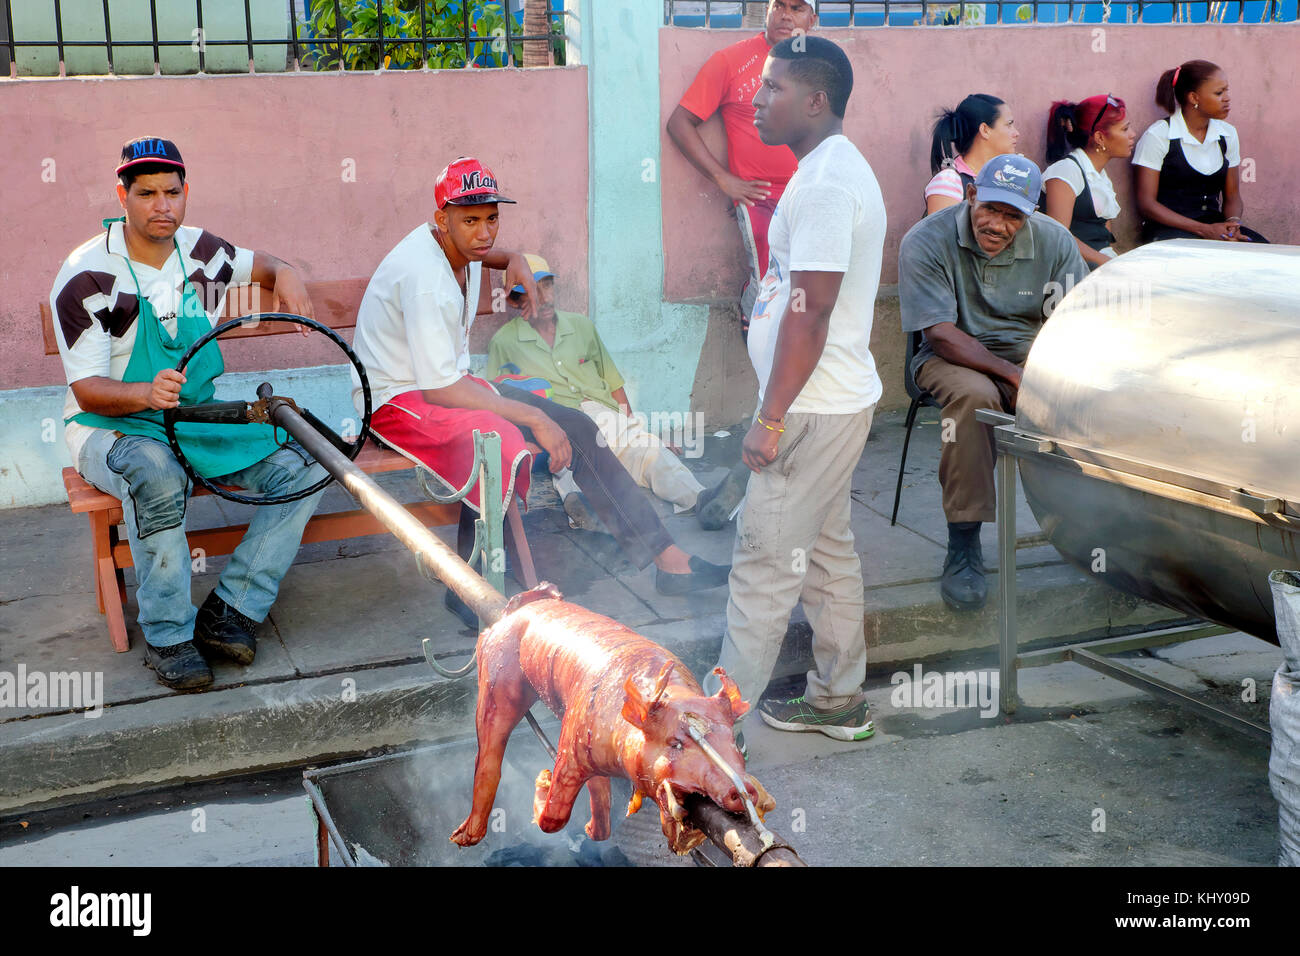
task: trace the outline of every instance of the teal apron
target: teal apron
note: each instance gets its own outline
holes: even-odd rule
[[[143,294],[128,255],[127,264],[136,285],[139,310],[135,342],[122,382],[151,382],[162,369],[175,368],[190,346],[213,327],[190,280],[185,277],[175,339],[169,336],[147,298]],[[235,473],[267,457],[279,447],[272,426],[179,422],[174,426],[178,441],[196,473],[208,479]],[[215,391],[214,380],[224,372],[224,360],[215,340],[204,346],[188,363],[179,401],[183,407],[212,401]],[[107,416],[82,411],[65,421],[167,441],[162,411],[150,409],[122,416]],[[185,261],[174,239],[183,274]],[[124,218],[103,221],[105,227]]]

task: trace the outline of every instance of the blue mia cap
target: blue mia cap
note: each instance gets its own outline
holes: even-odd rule
[[[1040,170],[1034,162],[1018,154],[1001,154],[987,161],[975,177],[976,197],[980,202],[998,202],[1013,206],[1026,215],[1032,214],[1037,208],[1037,202],[1042,190]]]

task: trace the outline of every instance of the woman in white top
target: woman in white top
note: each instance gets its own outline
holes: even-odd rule
[[[1009,107],[1000,98],[987,94],[970,94],[955,109],[941,111],[933,130],[930,162],[932,177],[924,191],[927,215],[943,208],[957,204],[965,199],[965,189],[988,159],[1006,153],[1015,153],[1019,134]]]
[[[1108,94],[1089,97],[1078,103],[1054,102],[1049,112],[1047,139],[1047,159],[1050,164],[1043,173],[1045,195],[1043,211],[1070,229],[1083,257],[1093,269],[1116,255],[1112,245],[1115,239],[1108,226],[1119,214],[1120,208],[1113,185],[1104,168],[1111,159],[1131,157],[1136,137],[1122,100]]]
[[[1228,81],[1219,66],[1204,60],[1192,60],[1164,73],[1157,84],[1156,102],[1171,115],[1151,125],[1138,142],[1133,159],[1138,210],[1142,217],[1144,241],[1174,238],[1196,238],[1231,241],[1268,241],[1242,224],[1243,203],[1240,194],[1240,147],[1236,130],[1224,121],[1229,112]]]

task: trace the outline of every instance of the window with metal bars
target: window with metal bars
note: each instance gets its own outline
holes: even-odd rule
[[[1297,0],[1195,0],[1186,3],[1173,0],[1092,0],[1088,2],[1063,3],[1038,0],[999,0],[989,3],[958,2],[954,0],[922,0],[910,3],[893,0],[820,0],[819,25],[823,27],[861,27],[943,25],[1011,25],[1023,23],[1252,23],[1293,22],[1297,20]],[[767,0],[664,0],[664,25],[718,28],[761,28]]]
[[[564,0],[146,0],[0,0],[5,12],[0,27],[0,76],[116,75],[400,69],[564,65],[566,52]]]

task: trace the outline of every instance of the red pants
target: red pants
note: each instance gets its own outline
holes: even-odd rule
[[[425,465],[453,490],[461,488],[470,477],[474,456],[473,430],[499,433],[501,441],[502,506],[507,507],[516,493],[522,502],[526,501],[530,476],[531,454],[519,429],[496,414],[486,411],[444,407],[426,402],[418,389],[394,397],[373,413],[370,427],[387,444],[406,457]],[[464,500],[477,511],[480,505],[480,489],[477,482]],[[479,379],[466,377],[485,388],[491,387]]]

